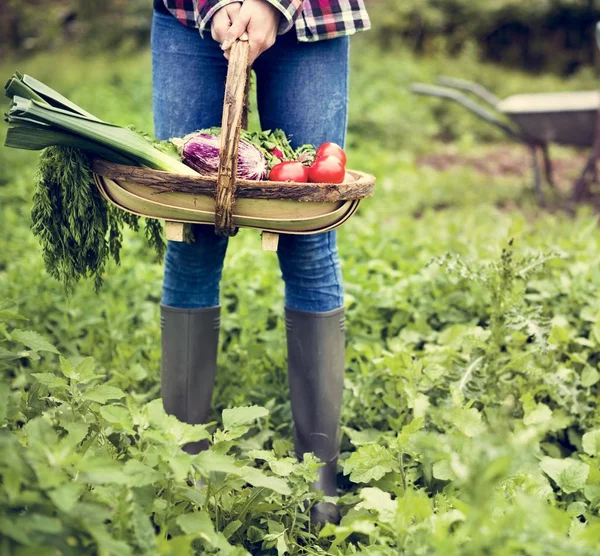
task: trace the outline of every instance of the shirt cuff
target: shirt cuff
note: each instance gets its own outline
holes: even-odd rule
[[[200,10],[198,16],[197,23],[199,32],[201,37],[205,39],[204,34],[207,30],[210,34],[210,26],[211,20],[215,13],[222,8],[229,4],[237,2],[242,4],[242,0],[220,0],[220,1],[211,6],[208,10]]]
[[[302,11],[303,0],[266,0],[279,11],[282,16],[280,19],[277,34],[281,35],[289,31],[294,25],[295,21]]]

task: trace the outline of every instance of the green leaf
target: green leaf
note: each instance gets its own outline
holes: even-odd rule
[[[592,329],[592,334],[591,334],[594,338],[597,344],[600,345],[600,319],[598,319],[595,323]]]
[[[158,549],[158,553],[162,556],[180,556],[192,554],[191,544],[196,538],[192,535],[180,535],[167,539],[161,536],[156,538]]]
[[[131,428],[131,416],[130,412],[128,408],[116,405],[107,405],[100,408],[100,413],[104,419],[110,423],[117,424],[121,425],[124,428]]]
[[[372,481],[381,479],[385,475],[393,471],[399,471],[398,463],[391,452],[386,448],[382,446],[374,444],[362,446],[347,459],[343,465],[344,470],[344,474],[350,476],[350,480],[356,483],[368,483]]]
[[[291,458],[277,458],[272,451],[262,450],[252,450],[247,453],[249,458],[265,460],[273,472],[279,476],[286,477],[292,474],[297,465],[297,461],[295,461]]]
[[[11,395],[11,389],[7,383],[0,382],[0,425],[6,420],[8,414],[9,406]]]
[[[397,506],[396,502],[392,499],[390,493],[384,491],[378,488],[368,487],[360,490],[360,495],[362,502],[356,506],[356,509],[365,508],[371,511],[377,512],[381,521],[388,524],[393,525],[395,521],[396,510]]]
[[[29,529],[22,523],[18,523],[18,524],[4,516],[0,516],[0,532],[3,536],[11,538],[25,546],[30,545],[32,542]]]
[[[264,407],[253,405],[255,406],[243,407],[239,407],[223,410],[222,415],[223,425],[225,429],[232,429],[236,427],[254,423],[258,419],[264,417],[269,414],[269,411]]]
[[[597,370],[590,366],[586,366],[583,370],[581,376],[581,382],[582,386],[586,387],[590,387],[597,383],[600,379],[600,374]]]
[[[482,423],[481,414],[474,408],[464,409],[466,408],[457,408],[452,411],[451,416],[452,421],[458,430],[466,436],[471,438],[476,436],[484,431],[486,426]]]
[[[116,539],[106,531],[106,528],[97,526],[93,528],[90,528],[90,532],[98,544],[98,552],[101,554],[125,556],[130,556],[132,553],[131,549],[127,543],[121,540]]]
[[[545,424],[552,420],[552,411],[546,404],[540,403],[534,405],[530,410],[525,412],[525,415],[523,421],[526,426]]]
[[[429,399],[426,395],[422,393],[418,393],[414,398],[410,399],[407,404],[413,411],[413,415],[415,420],[423,418],[431,405]]]
[[[279,533],[270,533],[264,536],[263,541],[263,548],[271,548],[275,546],[278,556],[283,556],[289,549],[286,541],[284,531]]]
[[[557,345],[561,344],[568,343],[571,337],[571,328],[568,321],[565,317],[561,316],[556,316],[553,320],[551,331],[549,336],[548,341],[551,344]]]
[[[163,406],[162,400],[160,398],[152,401],[148,403],[144,406],[144,411],[147,416],[149,423],[155,427],[159,429],[163,428],[165,423],[168,418]]]
[[[28,446],[35,446],[33,445],[43,446],[47,449],[50,448],[58,443],[58,436],[57,432],[53,427],[49,420],[42,416],[38,416],[29,421],[25,426],[26,434],[27,432],[27,442]]]
[[[579,491],[585,486],[590,469],[588,465],[580,461],[573,459],[560,459],[545,457],[539,462],[542,470],[567,494]]]
[[[122,399],[126,395],[121,389],[108,385],[104,384],[92,388],[86,391],[82,396],[84,399],[100,403],[105,403],[110,400]]]
[[[173,416],[167,416],[163,423],[162,427],[168,435],[181,445],[205,439],[210,438],[210,434],[206,429],[206,425],[194,425],[182,422]]]
[[[207,512],[203,511],[198,511],[200,512],[188,513],[179,515],[176,519],[176,522],[185,534],[191,534],[199,536],[211,544],[215,545],[217,538],[213,524]]]
[[[80,497],[84,487],[82,484],[74,482],[70,482],[64,484],[57,488],[48,492],[48,495],[56,507],[61,511],[65,513],[70,513],[77,503]]]
[[[174,477],[176,481],[181,481],[185,480],[190,472],[193,459],[191,455],[181,450],[181,453],[168,457],[168,464],[172,471]]]
[[[72,450],[82,441],[83,441],[87,434],[90,426],[86,423],[78,422],[74,422],[72,423],[66,423],[63,425],[68,432],[67,437],[61,439],[61,444],[71,446]]]
[[[332,523],[327,523],[319,533],[320,538],[334,536],[335,538],[331,547],[336,547],[345,541],[348,537],[354,533],[356,533],[368,536],[374,535],[378,530],[376,524],[369,520],[365,519],[354,519],[349,522],[345,520],[342,525],[336,526]]]
[[[37,513],[30,513],[32,514],[25,515],[20,518],[26,522],[28,528],[34,531],[50,534],[58,534],[63,531],[63,527],[61,521],[53,517],[51,517]]]
[[[35,352],[43,351],[58,354],[59,353],[55,346],[38,333],[34,331],[27,331],[16,329],[11,332],[11,338],[13,341],[18,342],[26,346]]]
[[[131,459],[126,462],[124,466],[124,471],[129,477],[129,486],[138,487],[149,485],[159,481],[163,478],[163,475],[151,467],[150,467],[139,461]]]
[[[0,346],[0,362],[4,362],[13,361],[18,359],[24,356],[23,354],[11,351],[8,350],[3,347]]]
[[[600,456],[600,429],[596,429],[587,432],[583,435],[582,440],[583,450],[588,454],[596,457]]]
[[[233,474],[238,476],[241,472],[241,466],[236,465],[236,460],[231,456],[217,453],[211,450],[207,450],[202,452],[201,452],[193,458],[193,464],[203,476],[207,477],[212,472],[221,472]]]
[[[32,376],[41,384],[47,387],[52,390],[55,389],[66,389],[68,386],[68,384],[63,378],[51,373],[32,373]]]
[[[360,430],[356,430],[349,427],[344,427],[344,432],[348,437],[351,443],[356,447],[366,444],[376,443],[383,433],[377,429],[371,428],[367,428]]]
[[[61,371],[65,376],[74,381],[84,384],[96,378],[102,377],[102,375],[96,374],[94,373],[95,367],[95,360],[91,357],[87,357],[81,360],[77,365],[73,365],[72,362],[65,358],[61,357],[60,360],[60,365]]]
[[[221,472],[233,475],[244,479],[253,486],[264,487],[283,495],[289,495],[291,492],[289,487],[285,481],[277,477],[273,477],[256,468],[239,465],[233,457],[208,450],[200,453],[194,459],[194,466],[199,470],[202,475],[206,477],[212,472]]]
[[[245,479],[247,482],[256,487],[262,487],[267,488],[282,495],[290,495],[291,491],[287,483],[283,479],[267,475],[262,471],[256,468],[248,467],[243,467],[239,476]]]
[[[14,302],[5,299],[0,301],[0,322],[14,320],[27,321],[28,319],[20,314],[14,310],[17,306]]]
[[[242,526],[242,522],[239,520],[233,520],[224,528],[222,532],[224,536],[228,539]]]
[[[131,522],[136,543],[142,554],[157,554],[158,550],[154,528],[150,517],[142,508],[139,504],[133,502],[131,509]]]
[[[127,485],[130,481],[130,476],[124,472],[124,466],[116,461],[105,457],[94,457],[90,456],[80,461],[78,467],[80,471],[79,479],[88,483],[101,485],[106,484],[114,484]]]
[[[398,446],[401,450],[406,449],[409,445],[413,436],[421,430],[424,426],[424,417],[414,419],[409,423],[403,426],[401,432],[398,436],[396,441]]]
[[[449,461],[447,460],[442,460],[434,463],[432,467],[432,471],[434,478],[439,480],[446,481],[454,480],[456,477],[455,473],[453,472]]]

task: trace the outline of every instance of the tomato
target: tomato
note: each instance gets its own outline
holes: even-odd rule
[[[340,160],[333,156],[322,156],[316,158],[314,162],[308,170],[308,181],[315,183],[339,183],[343,182],[345,175],[345,171],[344,166]]]
[[[346,155],[343,149],[338,145],[331,142],[327,142],[320,145],[316,151],[316,157],[323,156],[333,156],[337,158],[341,161],[344,166],[346,165]]]
[[[304,183],[308,182],[308,175],[309,171],[307,167],[300,162],[296,161],[286,161],[279,163],[272,167],[269,174],[269,180],[274,181],[286,182],[287,181],[291,182]]]

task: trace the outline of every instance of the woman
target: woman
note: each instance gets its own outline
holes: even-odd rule
[[[293,147],[306,143],[319,144],[329,141],[344,145],[347,120],[349,35],[370,27],[363,0],[163,0],[154,0],[152,40],[155,133],[159,139],[182,136],[198,129],[220,125],[228,56],[234,39],[249,40],[250,60],[255,71],[260,122],[263,129],[281,128],[290,135]],[[344,364],[344,322],[343,291],[335,231],[314,235],[303,236],[281,235],[278,256],[285,287],[289,384],[294,423],[296,456],[312,451],[324,464],[315,487],[329,496],[336,496],[336,470],[339,447],[339,420],[342,397]],[[216,367],[219,326],[219,283],[228,240],[217,236],[210,226],[196,226],[194,244],[168,242],[161,310],[162,340],[162,399],[167,412],[190,424],[208,421]],[[315,522],[339,521],[339,512],[334,504],[318,503],[311,510]],[[200,442],[185,448],[194,454],[207,446]]]

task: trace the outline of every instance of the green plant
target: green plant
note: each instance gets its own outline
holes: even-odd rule
[[[212,423],[205,427],[188,427],[165,415],[159,400],[159,310],[162,269],[141,237],[124,231],[121,265],[107,264],[101,296],[86,282],[67,300],[60,284],[48,277],[28,223],[35,155],[0,148],[0,292],[16,302],[0,304],[0,554],[203,554],[403,554],[596,554],[599,540],[600,474],[598,389],[600,385],[600,235],[597,216],[585,206],[570,215],[539,210],[523,177],[482,174],[468,167],[437,171],[416,165],[413,148],[446,149],[481,157],[492,156],[496,146],[475,145],[487,132],[474,123],[471,137],[449,147],[431,141],[454,115],[402,93],[405,82],[428,79],[449,64],[448,58],[400,58],[405,73],[393,71],[399,60],[379,53],[380,67],[371,62],[375,51],[365,44],[355,51],[351,123],[373,126],[358,144],[355,127],[347,150],[349,166],[377,173],[376,193],[338,233],[346,290],[347,360],[339,482],[342,524],[311,530],[304,502],[317,499],[308,489],[317,463],[309,458],[299,464],[292,456],[292,431],[286,372],[282,285],[275,256],[260,252],[259,235],[245,230],[231,241],[222,282],[222,334]],[[111,64],[103,57],[87,59],[91,79],[82,84],[77,72],[57,71],[55,77],[69,97],[110,120],[151,129],[149,56],[143,54]],[[536,84],[520,73],[502,73],[465,56],[455,63],[464,73],[481,73],[506,93]],[[212,449],[195,458],[179,449],[188,439],[211,435]],[[29,59],[27,71],[46,77],[48,57]],[[544,90],[563,84],[555,76],[541,78]],[[65,69],[78,63],[63,53]],[[589,82],[584,74],[567,88]],[[457,125],[472,128],[466,116]]]

